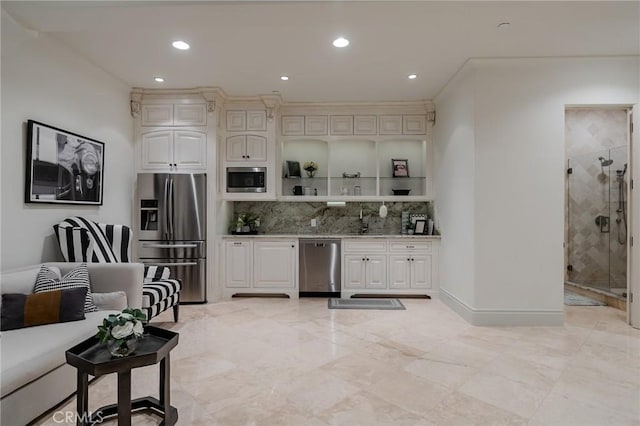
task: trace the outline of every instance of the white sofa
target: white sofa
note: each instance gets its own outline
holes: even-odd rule
[[[80,342],[96,334],[97,327],[108,314],[116,311],[103,310],[86,314],[86,319],[77,321],[31,327],[1,332],[0,340],[1,425],[8,426],[27,424],[68,397],[76,391],[76,369],[66,364],[65,351]],[[126,293],[128,307],[140,308],[142,304],[142,286],[145,267],[140,263],[88,263],[92,293],[105,293],[122,291]],[[3,272],[0,279],[2,293],[32,293],[40,265],[35,265],[17,270]],[[58,267],[63,275],[79,264],[75,263],[47,263],[46,265]]]

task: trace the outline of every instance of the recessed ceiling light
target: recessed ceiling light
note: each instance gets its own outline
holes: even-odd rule
[[[187,43],[183,41],[179,40],[172,42],[173,47],[180,50],[188,50],[190,47],[191,46]]]
[[[500,30],[505,30],[509,29],[510,25],[511,25],[510,22],[503,22],[499,24],[498,24],[497,28]]]
[[[417,78],[417,75],[415,74],[410,74],[407,76],[409,77],[407,78],[412,80]]]
[[[349,40],[343,37],[339,37],[333,41],[333,46],[340,48],[341,48],[345,47],[349,45]]]
[[[279,78],[283,81],[285,81],[289,80],[289,77],[285,75],[283,75]]]
[[[164,78],[160,77],[156,77],[153,79],[157,82],[161,83],[165,81]]]

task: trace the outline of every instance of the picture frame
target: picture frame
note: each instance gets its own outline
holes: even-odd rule
[[[392,169],[393,177],[409,177],[408,159],[392,159]]]
[[[287,173],[287,177],[301,177],[301,172],[300,163],[297,161],[291,161],[287,160],[286,163]]]
[[[97,140],[32,120],[27,120],[25,203],[73,204],[80,205],[103,205],[104,156],[105,144]]]
[[[414,234],[426,234],[427,230],[427,229],[426,225],[427,221],[423,219],[419,219],[415,221]]]

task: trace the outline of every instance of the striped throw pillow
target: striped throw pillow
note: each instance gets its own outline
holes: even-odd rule
[[[61,278],[58,278],[56,272],[52,270],[45,265],[42,265],[36,279],[34,293],[41,293],[49,291],[81,287],[87,289],[84,306],[85,313],[98,311],[94,303],[90,287],[88,268],[86,263],[82,263],[70,271]]]
[[[61,227],[58,225],[54,225],[54,231],[56,236],[63,256],[66,262],[86,262],[91,261],[94,249],[93,242],[90,238],[87,230],[82,228],[74,227]]]

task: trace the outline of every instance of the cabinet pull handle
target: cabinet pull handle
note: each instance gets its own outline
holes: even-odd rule
[[[234,245],[242,245],[242,242],[234,242]]]
[[[411,249],[415,248],[413,247],[415,246],[407,245],[406,248]]]

